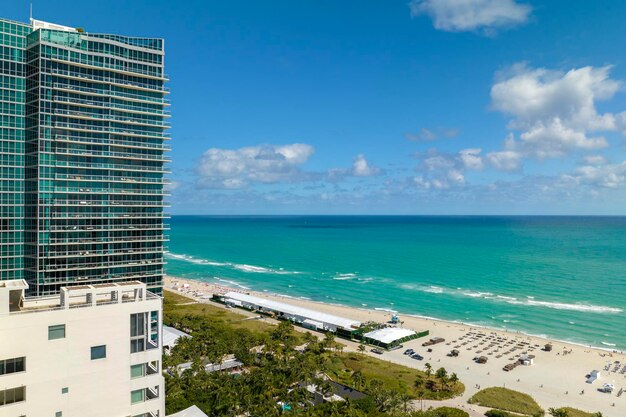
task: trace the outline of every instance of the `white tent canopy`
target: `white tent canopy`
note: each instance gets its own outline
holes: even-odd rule
[[[282,313],[289,316],[302,318],[303,321],[308,319],[313,322],[317,322],[349,330],[353,328],[357,328],[362,324],[358,321],[333,315],[289,304],[237,292],[229,292],[224,295],[224,301],[228,303],[234,300],[238,301],[256,308],[260,307],[265,310]]]
[[[403,339],[403,338],[415,335],[416,333],[415,331],[408,329],[392,327],[388,327],[369,332],[363,335],[366,338],[371,339],[387,345],[392,343],[397,340]]]

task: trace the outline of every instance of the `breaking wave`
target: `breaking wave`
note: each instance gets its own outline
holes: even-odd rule
[[[200,265],[204,265],[222,267],[227,267],[249,273],[264,273],[282,275],[289,275],[300,274],[300,272],[294,271],[288,271],[281,268],[276,269],[246,264],[239,264],[228,262],[218,262],[194,257],[190,255],[178,254],[167,252],[166,255],[167,257]]]
[[[621,308],[606,306],[581,303],[572,303],[556,302],[536,300],[534,296],[527,296],[523,299],[519,299],[515,297],[503,295],[498,295],[488,292],[483,292],[459,289],[448,289],[436,286],[426,286],[402,285],[402,288],[416,290],[423,292],[429,293],[476,298],[480,298],[491,301],[531,307],[540,307],[561,310],[565,310],[594,313],[614,314],[624,312]]]

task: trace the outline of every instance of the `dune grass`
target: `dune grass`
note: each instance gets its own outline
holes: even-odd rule
[[[187,315],[202,316],[212,321],[225,324],[237,329],[245,329],[256,332],[268,333],[276,327],[275,325],[262,320],[252,319],[248,316],[237,312],[233,309],[226,309],[222,307],[205,303],[199,303],[192,299],[170,291],[164,291],[164,311],[166,316],[179,315]]]
[[[423,399],[445,399],[454,397],[463,394],[465,387],[461,382],[450,384],[445,388],[440,386],[438,381],[433,375],[428,379],[426,373],[418,370],[358,353],[342,353],[331,356],[326,364],[329,376],[337,381],[351,386],[353,383],[351,377],[353,372],[360,371],[367,381],[378,380],[382,381],[385,387],[409,395],[413,398],[419,398],[418,393],[414,386],[415,381],[419,376],[426,381],[430,379],[439,388],[435,390],[423,389]]]
[[[563,407],[558,409],[558,410],[562,410],[567,412],[568,417],[597,417],[599,413],[595,413],[587,412],[569,407]]]
[[[505,388],[497,387],[489,387],[478,392],[468,400],[469,403],[491,408],[508,411],[520,414],[533,416],[540,415],[544,412],[532,397],[527,394]]]

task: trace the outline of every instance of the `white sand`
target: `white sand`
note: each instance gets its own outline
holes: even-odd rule
[[[445,367],[449,373],[456,373],[466,387],[466,392],[452,403],[468,407],[466,400],[477,391],[477,387],[502,386],[530,394],[543,408],[568,406],[592,412],[601,411],[605,417],[626,417],[626,392],[619,398],[617,393],[622,386],[626,390],[626,374],[603,371],[607,362],[621,361],[622,367],[626,362],[626,357],[623,353],[613,352],[513,333],[480,328],[449,322],[401,315],[404,327],[416,330],[430,330],[430,337],[444,337],[446,342],[432,346],[432,354],[420,345],[427,339],[417,339],[404,344],[404,349],[388,352],[376,357],[423,370],[427,361],[435,368]],[[249,291],[244,292],[361,321],[387,322],[390,317],[390,313],[334,305]],[[189,296],[201,293],[205,296],[232,291],[244,291],[213,284],[197,281],[166,277],[164,286],[170,290],[176,283],[180,291]],[[535,363],[531,366],[519,366],[509,373],[501,369],[523,351],[535,356]],[[412,348],[426,358],[422,361],[416,361],[402,354],[405,348]],[[593,370],[601,371],[600,380],[587,385],[585,375]],[[616,388],[613,394],[605,394],[596,390],[606,382],[615,384]],[[499,358],[495,357],[515,347],[522,342],[529,344]],[[547,343],[553,343],[553,352],[545,352],[533,345],[543,346]],[[472,358],[485,355],[488,359],[487,364],[475,364]],[[447,357],[446,354],[459,345],[460,356],[455,358]],[[476,335],[467,336],[468,332],[481,333],[485,335],[461,346]],[[346,350],[355,350],[358,344],[349,342]],[[484,350],[493,340],[497,343],[493,348]],[[500,342],[494,338],[505,338]]]

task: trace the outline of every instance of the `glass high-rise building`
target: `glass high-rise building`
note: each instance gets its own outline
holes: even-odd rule
[[[164,68],[164,45],[162,39],[131,37],[89,33],[82,30],[36,21],[25,24],[0,19],[0,252],[0,279],[24,278],[29,282],[31,295],[57,294],[62,286],[138,280],[146,283],[150,291],[160,293],[163,277],[165,233],[165,186],[168,117]]]

